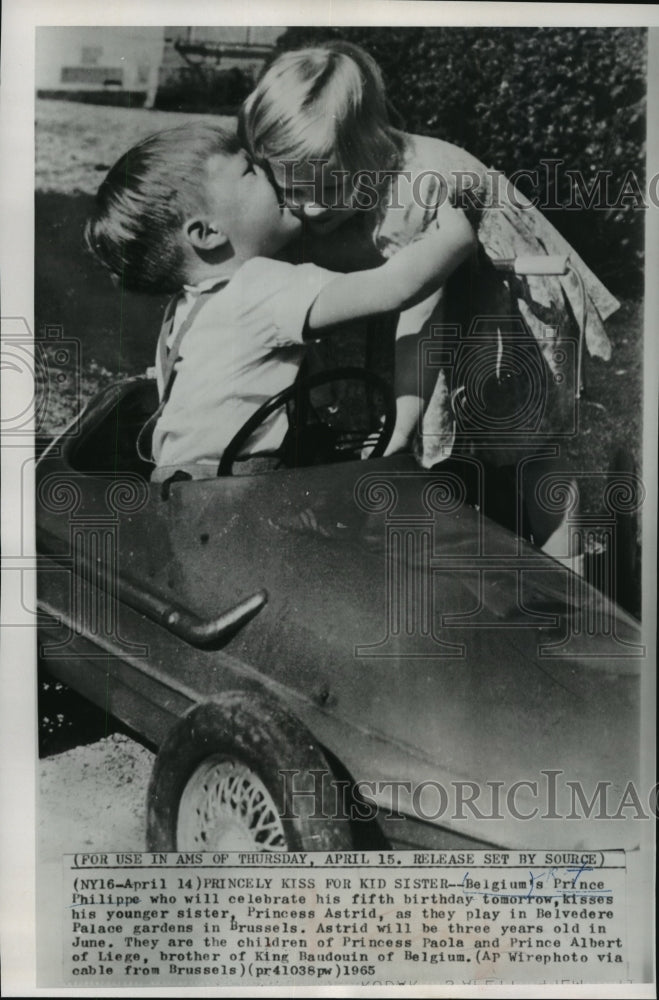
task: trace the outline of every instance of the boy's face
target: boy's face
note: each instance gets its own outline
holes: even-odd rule
[[[278,196],[265,171],[253,163],[247,153],[241,151],[233,156],[217,155],[210,158],[207,167],[206,194],[207,209],[231,243],[235,254],[246,259],[255,256],[271,257],[300,232],[302,222],[292,214],[288,207],[280,207]]]

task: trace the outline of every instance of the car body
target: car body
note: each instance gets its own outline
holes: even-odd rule
[[[337,840],[281,840],[274,846],[375,843],[381,832],[396,846],[446,847],[457,844],[573,848],[635,847],[638,825],[575,809],[575,782],[589,801],[603,780],[614,812],[629,782],[638,778],[639,685],[642,648],[639,623],[578,576],[468,505],[456,476],[420,469],[410,454],[243,475],[154,483],[134,447],[139,428],[156,404],[155,383],[138,377],[100,392],[74,430],[51,443],[36,467],[42,658],[57,678],[112,713],[160,750],[150,794],[150,845],[189,847],[177,818],[180,801],[204,762],[244,758],[269,789],[274,779],[261,771],[270,743],[278,772],[326,766],[350,788],[352,806],[377,805],[377,825],[355,829],[355,810]],[[204,833],[201,841],[215,847],[227,840]],[[222,728],[224,742],[214,747],[216,727]],[[233,751],[226,750],[227,726]]]

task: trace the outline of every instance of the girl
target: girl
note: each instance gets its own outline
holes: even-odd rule
[[[408,135],[391,124],[380,68],[368,54],[351,43],[335,42],[283,54],[272,63],[240,112],[241,138],[256,160],[265,165],[284,199],[306,222],[297,258],[339,270],[373,266],[373,259],[385,259],[427,234],[438,209],[446,200],[465,213],[477,236],[478,253],[442,288],[401,314],[396,333],[397,426],[389,450],[404,447],[432,393],[423,432],[431,415],[437,446],[434,456],[425,455],[425,465],[446,457],[458,432],[453,451],[471,485],[470,499],[553,554],[560,555],[562,514],[543,495],[541,480],[556,466],[561,437],[576,432],[575,407],[578,337],[582,332],[589,352],[608,360],[611,348],[602,323],[619,305],[545,218],[500,174],[489,170],[464,150],[436,138]],[[582,310],[579,278],[567,277],[506,277],[492,267],[492,259],[567,253],[582,279],[585,301]]]

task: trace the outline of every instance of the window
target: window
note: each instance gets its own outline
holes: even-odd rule
[[[63,67],[61,71],[61,83],[94,84],[101,86],[112,85],[123,86],[123,68],[96,66],[75,66],[73,67]]]

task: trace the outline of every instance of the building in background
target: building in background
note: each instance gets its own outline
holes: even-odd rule
[[[38,96],[94,102],[186,110],[224,111],[236,108],[252,87],[283,29],[279,27],[103,27],[50,27],[37,30],[36,85]]]
[[[137,106],[152,106],[155,102],[164,49],[164,28],[86,27],[71,27],[52,27],[37,29],[36,62],[36,84],[38,96]]]

